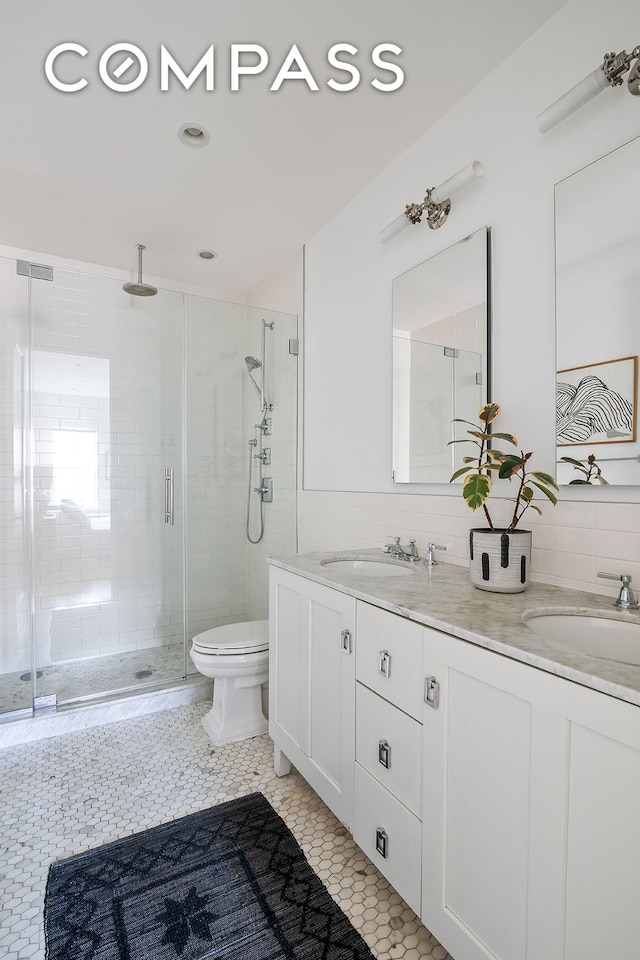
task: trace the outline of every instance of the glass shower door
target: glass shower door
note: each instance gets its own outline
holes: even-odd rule
[[[185,676],[182,477],[183,473],[183,295],[162,290],[155,298],[137,298],[123,292],[120,282],[56,269],[53,282],[31,279],[31,407],[33,490],[33,621],[38,698],[56,695],[58,703],[96,696]]]
[[[29,521],[25,486],[27,403],[25,388],[28,358],[28,280],[16,274],[16,261],[0,257],[0,485],[3,493],[0,499],[0,717],[31,708],[33,664],[30,627]]]

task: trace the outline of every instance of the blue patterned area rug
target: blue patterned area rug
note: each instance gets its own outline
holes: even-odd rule
[[[372,960],[373,954],[310,867],[292,834],[261,793],[255,793],[208,809],[57,862],[50,867],[45,899],[46,960],[286,960]]]

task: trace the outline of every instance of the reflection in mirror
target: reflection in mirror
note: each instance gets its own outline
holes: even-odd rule
[[[640,352],[640,326],[637,319],[640,306],[640,138],[636,138],[556,185],[555,193],[556,243],[556,321],[557,355],[556,404],[557,480],[562,484],[584,480],[584,473],[563,458],[585,463],[593,455],[608,484],[640,484],[640,445],[637,441],[638,384],[637,359]]]
[[[454,417],[476,422],[478,409],[488,400],[488,228],[483,228],[393,280],[393,480],[402,483],[447,483],[455,468],[455,448],[448,445],[451,440],[465,435],[465,425],[451,423]]]

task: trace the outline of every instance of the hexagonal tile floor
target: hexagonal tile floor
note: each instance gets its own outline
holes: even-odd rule
[[[348,832],[297,773],[279,779],[274,775],[272,744],[267,735],[217,748],[210,743],[199,722],[210,704],[199,703],[11,748],[0,751],[0,955],[6,960],[44,960],[42,909],[48,866],[54,860],[253,791],[262,791],[291,829],[314,869],[380,960],[452,959],[356,845]]]

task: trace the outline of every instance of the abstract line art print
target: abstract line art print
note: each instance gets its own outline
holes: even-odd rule
[[[557,445],[562,446],[585,444],[631,442],[636,440],[637,376],[637,356],[632,356],[558,371],[556,385],[556,421]]]

